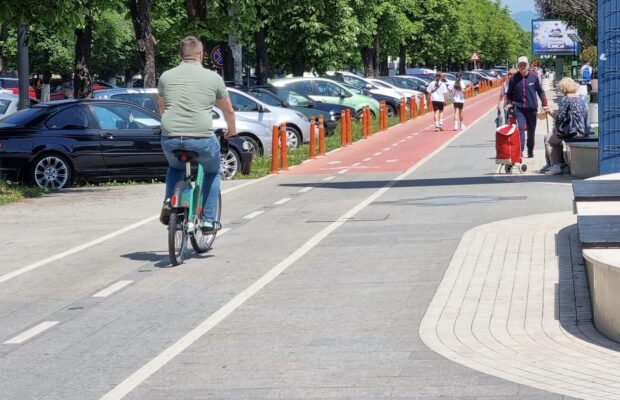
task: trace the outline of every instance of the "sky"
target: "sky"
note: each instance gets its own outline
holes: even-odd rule
[[[529,11],[536,12],[534,2],[534,0],[502,0],[502,3],[506,5],[510,8],[511,12],[513,13],[521,11]]]

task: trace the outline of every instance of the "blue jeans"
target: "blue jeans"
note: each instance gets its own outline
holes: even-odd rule
[[[520,131],[521,147],[522,153],[526,144],[526,130],[527,132],[527,148],[529,152],[533,152],[534,146],[535,134],[537,121],[536,116],[537,112],[536,108],[532,110],[519,107],[515,107],[515,114],[517,125]]]
[[[184,139],[175,137],[161,136],[161,142],[162,148],[169,165],[166,177],[166,186],[165,199],[169,199],[172,196],[175,185],[184,179],[185,173],[185,164],[179,161],[172,152],[174,150],[183,150],[196,152],[198,155],[197,161],[202,167],[204,171],[204,178],[202,186],[203,198],[204,202],[203,207],[203,220],[213,223],[216,219],[217,200],[220,189],[221,175],[220,170],[221,166],[220,157],[220,144],[217,137],[214,135],[204,139]]]

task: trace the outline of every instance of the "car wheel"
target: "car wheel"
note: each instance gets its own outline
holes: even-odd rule
[[[396,117],[397,115],[396,109],[392,105],[388,104],[386,106],[387,112],[387,116],[390,117]]]
[[[33,184],[42,189],[60,189],[68,187],[71,183],[72,173],[71,167],[67,159],[63,156],[53,153],[45,153],[36,158],[31,165],[30,172],[30,179]]]
[[[241,164],[240,157],[234,150],[228,149],[227,153],[221,153],[221,175],[223,179],[232,179],[236,175],[239,170]]]
[[[259,141],[250,136],[244,134],[240,134],[239,136],[243,137],[250,146],[250,147],[249,151],[252,152],[254,156],[262,156],[264,153],[264,151],[259,142]]]
[[[301,146],[302,142],[302,138],[301,133],[298,132],[295,128],[287,126],[286,128],[287,134],[287,147],[292,149],[293,148],[297,148]]]

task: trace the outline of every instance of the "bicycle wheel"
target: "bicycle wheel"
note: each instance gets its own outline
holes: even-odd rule
[[[185,213],[174,208],[171,212],[168,227],[168,240],[169,254],[172,265],[176,266],[182,264],[184,260],[186,247],[187,247],[187,235],[185,229],[185,225],[184,221]]]
[[[207,235],[203,234],[200,228],[199,228],[190,236],[190,240],[193,248],[197,253],[204,253],[210,249],[215,239],[217,232]],[[221,195],[221,191],[218,195],[216,210],[216,221],[220,223],[221,212],[222,206]]]

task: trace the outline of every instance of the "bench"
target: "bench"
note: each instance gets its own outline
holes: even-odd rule
[[[585,262],[592,304],[594,323],[599,331],[611,339],[620,342],[620,315],[617,311],[620,307],[620,174],[609,174],[573,183],[574,203],[583,255]]]
[[[589,178],[599,174],[598,155],[598,137],[587,137],[583,138],[564,139],[565,149],[565,160],[569,166],[570,176],[581,178]]]

